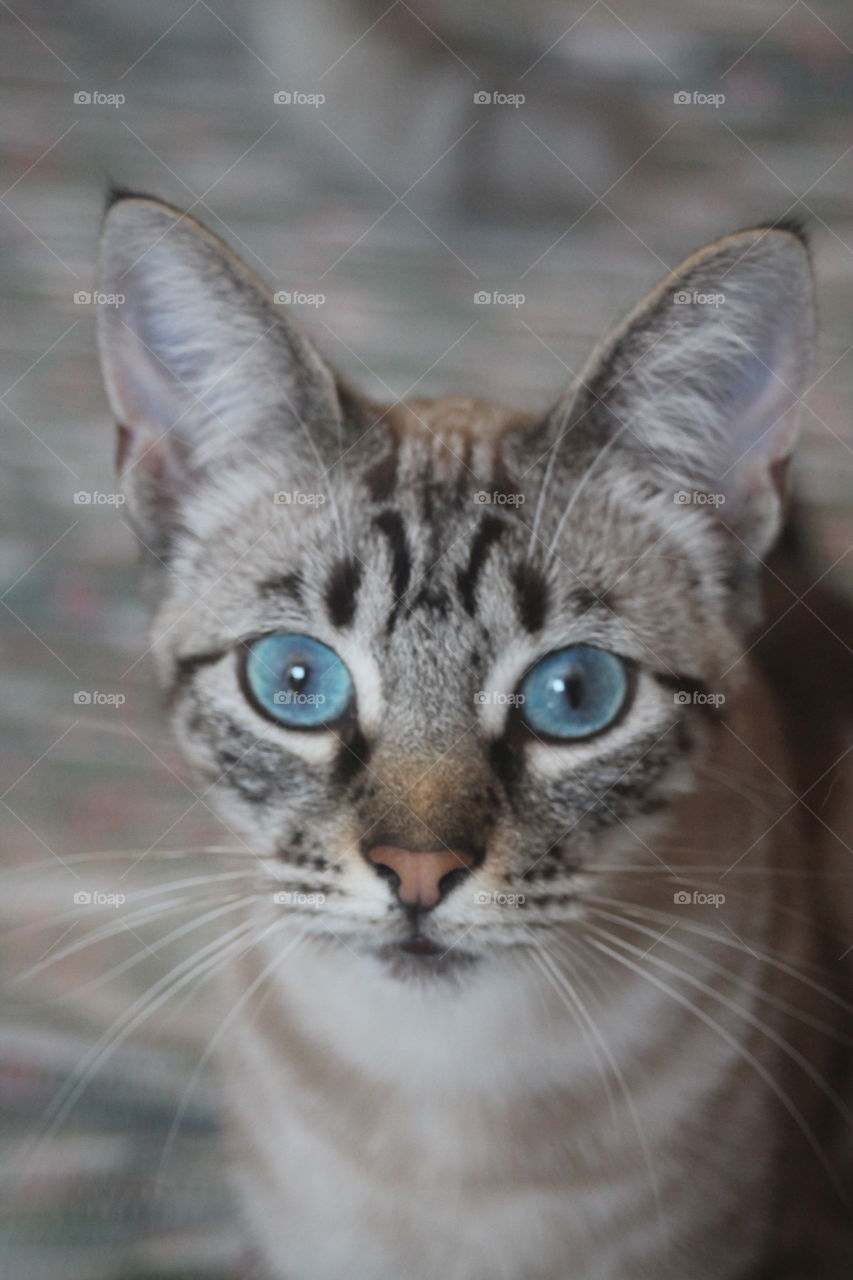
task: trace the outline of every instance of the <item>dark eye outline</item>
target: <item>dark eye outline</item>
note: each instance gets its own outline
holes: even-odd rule
[[[358,719],[357,708],[357,693],[352,673],[340,654],[324,641],[307,632],[292,632],[275,631],[257,633],[240,641],[235,651],[238,684],[247,702],[260,716],[280,729],[300,733],[326,733],[338,728],[345,729],[355,725]],[[294,725],[286,723],[266,709],[256,696],[249,681],[247,667],[252,644],[275,635],[301,635],[331,650],[347,669],[353,686],[353,695],[345,711],[338,718],[312,725]]]
[[[634,703],[638,681],[637,663],[632,659],[614,651],[580,641],[575,641],[541,654],[524,672],[515,687],[516,696],[521,694],[524,683],[533,671],[548,658],[576,647],[598,649],[621,661],[625,676],[625,692],[619,708],[614,717],[601,727],[587,734],[569,737],[562,737],[538,730],[528,723],[524,710],[524,703],[513,705],[513,715],[517,727],[525,736],[538,742],[565,747],[589,742],[610,732],[624,720]]]

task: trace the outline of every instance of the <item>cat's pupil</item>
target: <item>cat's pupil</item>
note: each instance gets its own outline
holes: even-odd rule
[[[292,665],[287,669],[286,674],[285,683],[290,690],[296,693],[300,692],[308,677],[308,666],[300,662]]]
[[[566,676],[553,678],[551,686],[554,692],[563,694],[572,710],[580,709],[583,699],[583,689],[584,683],[583,678],[578,672],[570,671]]]

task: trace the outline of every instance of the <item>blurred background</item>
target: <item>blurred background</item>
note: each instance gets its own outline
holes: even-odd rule
[[[0,1229],[0,1274],[19,1280],[223,1280],[251,1274],[226,1179],[205,1047],[211,1034],[203,978],[169,989],[168,980],[205,932],[180,932],[218,901],[202,880],[217,864],[205,845],[234,845],[186,777],[169,738],[146,651],[145,614],[135,595],[134,546],[113,498],[113,434],[94,358],[93,260],[107,182],[163,196],[205,220],[282,293],[331,359],[376,397],[467,391],[543,407],[558,393],[601,332],[686,253],[724,232],[789,214],[810,227],[821,301],[821,343],[795,481],[807,508],[815,576],[853,595],[853,206],[853,12],[846,0],[718,0],[712,7],[675,0],[526,0],[393,0],[193,0],[1,1],[0,12],[3,279],[0,513],[0,645],[4,659],[0,769],[3,955],[9,981],[0,1026],[0,1152],[4,1189]],[[165,998],[146,1010],[146,991]]]

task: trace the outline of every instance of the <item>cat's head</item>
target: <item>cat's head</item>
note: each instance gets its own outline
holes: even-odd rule
[[[346,386],[242,262],[196,221],[153,199],[122,196],[109,209],[103,233],[100,286],[125,302],[100,311],[100,348],[108,394],[120,428],[119,468],[132,524],[143,546],[156,603],[152,641],[179,738],[207,799],[255,855],[272,897],[357,953],[392,954],[401,943],[413,951],[480,955],[570,920],[582,911],[587,869],[644,860],[708,742],[723,688],[735,699],[745,634],[755,617],[756,570],[779,529],[784,479],[812,347],[811,275],[804,243],[793,230],[760,228],[726,237],[685,261],[606,339],[568,393],[543,417],[463,397],[378,406]]]

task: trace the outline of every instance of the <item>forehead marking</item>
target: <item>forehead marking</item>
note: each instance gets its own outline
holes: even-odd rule
[[[282,596],[290,598],[297,604],[301,604],[303,599],[303,578],[299,572],[288,572],[265,580],[260,583],[258,589],[261,596],[265,598]]]
[[[348,627],[352,623],[356,610],[358,592],[362,579],[362,564],[352,556],[341,560],[334,566],[327,582],[324,599],[329,617],[334,626],[341,629]]]
[[[474,616],[476,604],[476,590],[479,578],[491,548],[504,534],[507,526],[502,519],[490,514],[483,517],[472,540],[468,563],[464,570],[459,570],[457,574],[457,583],[464,608],[469,615]]]
[[[391,588],[395,597],[395,603],[389,614],[387,629],[390,633],[395,626],[403,598],[410,582],[412,566],[411,556],[403,520],[399,512],[388,508],[375,517],[374,525],[387,540],[391,556]]]
[[[512,570],[512,580],[515,592],[517,610],[521,624],[529,633],[534,634],[543,628],[548,610],[548,591],[545,579],[541,571],[528,563],[520,562]]]

